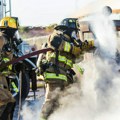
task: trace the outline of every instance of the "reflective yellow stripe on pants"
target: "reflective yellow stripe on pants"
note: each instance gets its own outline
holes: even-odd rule
[[[44,75],[44,76],[46,80],[49,79],[60,79],[66,81],[67,81],[67,77],[66,76],[62,74],[58,74],[58,75],[57,77],[56,73],[49,73],[45,72]]]
[[[17,87],[14,82],[11,82],[13,89],[17,94],[19,91]]]

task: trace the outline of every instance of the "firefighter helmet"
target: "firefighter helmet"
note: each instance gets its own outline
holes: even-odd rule
[[[0,27],[10,28],[17,29],[18,29],[19,23],[18,22],[18,18],[16,17],[5,17],[1,19],[0,23]]]
[[[65,29],[69,28],[67,29],[79,30],[79,26],[78,19],[76,18],[66,18],[62,20],[60,24],[61,25],[59,25],[54,28],[58,30],[59,29]]]

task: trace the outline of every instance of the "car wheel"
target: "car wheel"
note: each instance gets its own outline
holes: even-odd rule
[[[15,97],[17,105],[19,103],[19,99],[21,95],[21,102],[24,102],[28,95],[30,88],[30,81],[29,74],[25,71],[20,71],[19,75],[18,73],[19,83],[19,92]],[[21,79],[21,80],[20,81],[20,79]],[[21,87],[20,88],[20,86],[21,86]],[[21,90],[21,91],[20,92],[20,90]]]

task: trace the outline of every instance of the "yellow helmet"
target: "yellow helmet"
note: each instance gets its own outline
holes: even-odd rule
[[[8,27],[11,28],[18,29],[19,24],[18,23],[18,18],[16,17],[5,17],[1,19],[0,23],[0,27],[6,27],[4,28]]]

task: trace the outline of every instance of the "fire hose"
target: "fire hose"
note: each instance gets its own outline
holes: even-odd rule
[[[0,68],[1,69],[3,69],[12,64],[14,64],[18,62],[28,58],[35,55],[39,55],[41,53],[46,53],[48,51],[53,51],[53,49],[51,48],[46,48],[44,49],[38,50],[34,52],[27,54],[17,58],[15,58],[8,62],[1,65]],[[17,120],[20,120],[20,116],[21,104],[21,87],[22,81],[20,80],[20,86],[19,89],[20,87],[19,101],[19,105],[18,116]],[[21,80],[22,79],[21,76],[21,72],[20,74],[20,78]]]
[[[48,51],[53,51],[53,49],[51,48],[46,48],[44,49],[38,50],[34,52],[27,54],[18,58],[15,58],[8,62],[1,65],[0,68],[1,69],[3,69],[8,66],[12,64],[14,64],[25,59],[35,55],[37,55],[41,53],[46,53]]]

